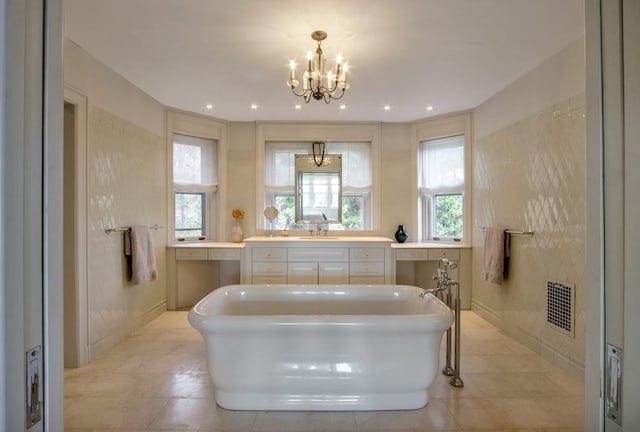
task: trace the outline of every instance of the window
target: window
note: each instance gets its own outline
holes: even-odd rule
[[[338,230],[371,230],[371,218],[372,169],[371,158],[371,144],[367,142],[326,142],[325,153],[342,154],[342,190],[343,194],[342,203],[343,210],[342,219],[342,225],[331,224],[331,229]],[[265,150],[265,205],[277,207],[280,216],[274,221],[272,228],[265,219],[265,229],[307,229],[306,225],[296,225],[295,220],[295,199],[294,195],[295,171],[295,154],[312,154],[312,142],[267,142]]]
[[[173,177],[174,199],[175,229],[175,238],[191,239],[189,238],[211,237],[210,229],[212,222],[212,210],[215,200],[215,193],[218,185],[216,155],[216,141],[179,134],[173,134]]]
[[[461,239],[464,235],[465,150],[464,134],[447,137],[420,141],[418,151],[418,182],[420,207],[423,231],[423,238],[436,240],[441,239]]]

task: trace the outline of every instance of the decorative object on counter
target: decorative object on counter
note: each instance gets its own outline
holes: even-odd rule
[[[399,243],[403,243],[407,240],[408,236],[408,234],[404,228],[403,225],[399,225],[394,235],[397,242]]]
[[[265,209],[263,213],[266,219],[269,221],[270,225],[270,231],[268,234],[269,238],[274,236],[273,231],[273,220],[277,218],[279,213],[277,208],[270,206]]]
[[[238,209],[232,209],[232,215],[234,219],[234,226],[232,227],[231,234],[232,241],[236,243],[242,242],[243,238],[243,231],[240,225],[240,220],[244,218],[245,214],[244,210]]]

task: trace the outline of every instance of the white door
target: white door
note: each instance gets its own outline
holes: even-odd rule
[[[588,253],[591,285],[595,288],[589,290],[589,341],[587,347],[586,425],[588,431],[640,431],[640,315],[638,311],[640,307],[640,3],[636,0],[588,0],[586,4],[587,32],[587,74],[589,106],[587,113],[588,158],[589,222]],[[602,398],[598,396],[602,382]]]
[[[63,430],[62,409],[62,339],[61,238],[62,128],[62,0],[38,0],[12,1],[0,0],[0,27],[3,35],[0,39],[0,162],[0,285],[0,390],[0,431],[25,431],[31,422],[30,432]],[[27,410],[28,403],[40,411],[40,418]]]

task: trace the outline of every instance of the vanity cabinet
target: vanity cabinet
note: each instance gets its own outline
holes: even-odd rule
[[[350,271],[349,284],[385,284],[385,248],[381,247],[355,247],[350,249]]]
[[[440,259],[445,258],[458,264],[457,268],[449,270],[449,276],[459,282],[461,303],[462,309],[471,309],[471,246],[464,244],[445,244],[433,242],[429,243],[414,243],[392,244],[392,248],[394,255],[394,278],[397,284],[413,285],[425,288],[433,288],[435,283],[432,276],[436,274]]]
[[[283,284],[287,283],[287,248],[281,247],[265,247],[261,248],[255,248],[251,249],[252,274],[251,283],[256,284]]]
[[[287,284],[349,284],[349,249],[341,247],[337,248],[333,247],[323,248],[293,247],[288,250]]]
[[[357,237],[334,240],[315,239],[313,240],[254,237],[245,239],[245,282],[255,284],[267,283],[308,284],[379,284],[392,283],[390,240],[385,238]]]

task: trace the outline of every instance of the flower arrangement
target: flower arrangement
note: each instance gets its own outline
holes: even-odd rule
[[[239,220],[244,218],[245,214],[244,210],[240,209],[233,209],[232,212],[232,216],[235,220]]]

